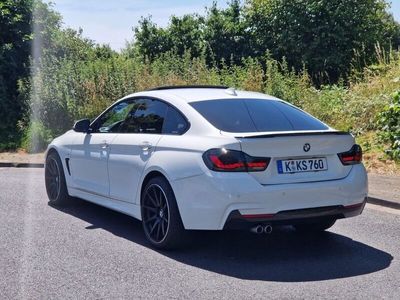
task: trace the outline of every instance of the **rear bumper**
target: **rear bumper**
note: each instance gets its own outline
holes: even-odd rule
[[[366,197],[364,201],[358,204],[347,206],[340,205],[323,207],[301,209],[282,211],[275,214],[242,215],[238,210],[232,211],[229,215],[224,226],[224,229],[249,229],[260,223],[264,224],[279,225],[290,225],[315,222],[322,219],[338,219],[356,216],[362,213],[366,203]]]
[[[171,182],[185,229],[214,230],[221,230],[228,227],[238,215],[270,215],[274,217],[261,219],[253,218],[244,221],[250,223],[265,221],[283,222],[292,223],[297,220],[324,217],[324,213],[329,216],[348,217],[361,213],[364,206],[355,207],[366,201],[368,187],[367,175],[363,164],[354,165],[346,178],[335,180],[315,182],[268,185],[262,185],[247,173],[228,173],[210,172]],[[305,212],[308,216],[301,216]],[[318,212],[323,215],[314,215]]]

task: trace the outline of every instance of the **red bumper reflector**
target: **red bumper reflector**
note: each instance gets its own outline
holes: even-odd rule
[[[356,204],[345,206],[343,207],[346,209],[350,209],[359,207],[363,205],[365,203],[363,202],[361,203]]]
[[[242,217],[247,218],[270,218],[274,216],[274,214],[245,214],[247,215],[242,215]]]

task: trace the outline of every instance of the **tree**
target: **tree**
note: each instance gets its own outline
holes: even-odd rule
[[[143,57],[151,60],[157,56],[170,50],[171,50],[171,46],[170,41],[167,36],[168,34],[166,30],[157,26],[154,22],[153,23],[150,17],[140,19],[138,26],[134,28],[135,40],[132,46],[127,46],[131,48],[127,51],[130,56],[137,54]]]
[[[17,146],[19,136],[17,130],[17,123],[23,113],[23,103],[19,97],[18,90],[18,80],[29,75],[29,61],[31,36],[32,0],[0,0],[0,98],[0,149],[10,148]]]
[[[246,30],[247,24],[242,12],[242,8],[239,0],[232,0],[226,9],[218,9],[216,2],[208,9],[205,17],[198,16],[197,14],[191,14],[180,17],[172,16],[169,25],[165,28],[161,28],[151,21],[151,18],[143,18],[134,30],[135,34],[135,40],[129,52],[131,56],[136,53],[151,60],[163,53],[171,51],[181,56],[188,50],[192,57],[198,57],[207,52],[208,63],[215,61],[219,62],[222,60],[228,62],[240,63],[241,59],[250,55]]]
[[[253,56],[249,48],[249,42],[247,33],[246,33],[248,25],[243,15],[240,1],[236,0],[231,1],[226,9],[219,9],[215,1],[210,9],[208,9],[205,19],[204,37],[208,53],[210,53],[212,58],[219,62],[223,60],[228,63],[240,63],[243,57]]]
[[[287,62],[297,70],[301,70],[304,63],[317,82],[321,79],[336,82],[340,76],[348,76],[355,52],[362,52],[366,59],[365,63],[371,62],[375,55],[375,46],[378,42],[383,48],[388,49],[391,44],[398,45],[400,35],[399,24],[394,21],[392,16],[387,13],[388,4],[383,0],[267,0],[249,0],[246,5],[246,13],[249,21],[254,51],[259,56],[268,49],[274,58],[279,59],[286,57]]]
[[[25,68],[30,76],[19,77],[19,98],[22,99],[20,108],[22,112],[19,117],[19,123],[24,132],[22,141],[25,147],[32,151],[43,150],[43,146],[47,145],[47,139],[62,132],[74,119],[69,112],[75,109],[78,96],[76,90],[65,92],[71,88],[69,80],[79,73],[78,64],[82,61],[92,61],[98,59],[108,59],[115,53],[106,45],[95,45],[93,41],[84,37],[81,29],[77,31],[69,28],[63,29],[61,25],[61,16],[53,10],[52,5],[45,3],[40,0],[33,0],[32,7],[32,31],[32,56]],[[66,64],[71,66],[68,73],[57,76]],[[28,52],[31,47],[27,46]],[[15,127],[12,131],[16,131]]]
[[[181,17],[172,16],[170,21],[170,25],[166,31],[168,40],[167,44],[172,46],[172,50],[178,55],[183,56],[186,50],[190,50],[192,56],[196,57],[200,56],[204,47],[204,38],[203,34],[204,20],[203,18],[196,15],[185,15]]]

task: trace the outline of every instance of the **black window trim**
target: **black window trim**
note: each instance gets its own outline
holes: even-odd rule
[[[122,102],[131,100],[135,101],[148,99],[151,100],[156,100],[164,103],[169,107],[167,108],[171,107],[177,111],[182,117],[185,121],[186,122],[186,126],[185,130],[181,133],[180,134],[164,133],[158,133],[161,135],[172,135],[179,136],[183,135],[190,129],[191,125],[191,124],[187,117],[174,105],[164,100],[157,97],[147,96],[135,96],[128,98],[124,98],[117,101],[110,106],[93,120],[90,125],[90,128],[104,115],[107,113],[117,105],[121,103]],[[142,133],[136,133],[119,132],[115,134],[144,134]],[[93,133],[103,133],[101,132],[95,131],[97,132],[90,132]]]

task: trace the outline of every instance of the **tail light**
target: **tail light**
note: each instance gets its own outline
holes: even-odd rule
[[[338,156],[341,161],[343,165],[348,165],[359,164],[362,160],[362,147],[356,144],[348,151],[346,152],[339,153]]]
[[[264,171],[268,166],[270,158],[252,157],[241,151],[234,150],[220,149],[210,149],[203,154],[203,159],[208,168],[214,171],[227,172],[251,172]]]

